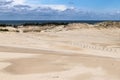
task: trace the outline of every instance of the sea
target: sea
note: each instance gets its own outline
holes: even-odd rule
[[[109,20],[0,20],[0,24],[14,25],[18,25],[27,24],[25,23],[30,24],[28,23],[32,24],[32,23],[36,24],[49,23],[84,23],[93,24],[102,22],[107,21]]]

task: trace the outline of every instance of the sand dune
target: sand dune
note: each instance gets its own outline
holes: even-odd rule
[[[40,33],[38,32],[21,33],[13,32],[1,32],[0,35],[0,80],[120,80],[120,29],[118,28],[103,28],[99,29],[92,27],[94,26],[87,27],[90,25],[86,24],[76,24],[76,26],[87,26],[86,28],[82,28],[78,29],[78,27],[74,28],[72,28],[73,24],[69,24],[69,29],[63,30],[59,27],[59,29],[54,28],[53,31],[49,30],[48,29],[45,33],[44,31]]]

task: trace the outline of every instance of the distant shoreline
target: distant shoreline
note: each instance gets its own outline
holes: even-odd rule
[[[112,21],[116,22],[120,22],[120,20],[0,20],[0,25],[5,25],[14,26],[14,25],[18,26],[26,24],[30,24],[33,25],[31,24],[35,25],[39,25],[52,24],[63,24],[76,23],[85,23],[92,24],[104,22]]]

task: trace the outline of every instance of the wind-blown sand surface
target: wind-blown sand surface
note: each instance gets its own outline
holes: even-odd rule
[[[1,32],[0,35],[0,80],[120,80],[120,29],[118,28],[100,29],[90,28],[92,29],[81,29],[64,31],[54,32],[43,32],[39,33],[33,32],[25,33],[5,32],[7,33]]]

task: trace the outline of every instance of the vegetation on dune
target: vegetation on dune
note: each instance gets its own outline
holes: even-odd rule
[[[12,25],[6,24],[0,24],[0,27],[4,27],[11,26],[12,28]]]
[[[7,29],[0,29],[1,32],[6,32],[10,30]]]
[[[39,29],[24,29],[23,31],[24,33],[31,32],[41,32],[41,30]]]
[[[20,25],[6,24],[0,24],[0,27],[7,27],[7,26],[11,27],[18,28],[18,26],[54,26],[65,25],[66,26],[70,24],[75,24],[73,23],[71,23],[67,22],[69,23],[64,22],[66,23],[62,22],[49,22],[47,23],[25,23]],[[102,22],[94,24],[93,25],[106,28],[111,27],[116,27],[120,28],[120,22],[116,21],[105,21],[107,22]],[[83,24],[85,23],[74,23],[76,24]],[[91,25],[91,24],[90,23],[90,25]]]
[[[57,22],[51,23],[53,22],[49,23],[25,23],[21,25],[26,26],[49,26],[56,25],[54,26],[63,25],[68,25],[68,23],[61,23]]]
[[[64,25],[68,25],[70,23],[58,22],[52,22],[48,23],[25,23],[20,25],[8,24],[0,24],[0,27],[7,27],[7,26],[11,27],[18,28],[18,26],[53,26]]]
[[[19,25],[14,25],[0,24],[0,31],[3,32],[8,32],[6,31],[13,32],[34,32],[49,31],[60,31],[64,30],[62,31],[67,30],[82,29],[96,28],[97,29],[102,29],[106,28],[104,29],[111,28],[120,28],[120,22],[106,21],[108,22],[103,22],[94,24],[82,23],[63,23],[65,22],[61,23],[57,22],[53,23],[27,23]]]
[[[98,28],[120,28],[120,22],[108,21],[107,22],[103,22],[95,24],[95,27]]]

